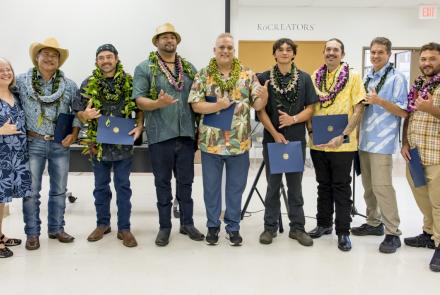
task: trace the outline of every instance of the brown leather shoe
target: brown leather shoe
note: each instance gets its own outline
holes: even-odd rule
[[[39,237],[40,236],[28,236],[26,241],[25,248],[28,250],[35,250],[39,248],[40,248]]]
[[[70,235],[63,231],[60,232],[55,234],[50,234],[49,232],[48,237],[51,239],[59,239],[57,240],[63,243],[70,243],[74,241],[74,237]]]
[[[133,234],[128,230],[118,231],[117,237],[118,239],[123,240],[123,245],[127,247],[133,247],[137,246],[137,242]]]
[[[97,226],[95,230],[88,236],[87,240],[90,242],[98,241],[99,240],[103,238],[104,234],[107,234],[111,232],[111,227],[109,226]]]

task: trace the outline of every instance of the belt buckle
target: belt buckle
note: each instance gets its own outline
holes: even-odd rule
[[[45,141],[48,141],[52,140],[52,136],[50,135],[44,135],[43,138]]]

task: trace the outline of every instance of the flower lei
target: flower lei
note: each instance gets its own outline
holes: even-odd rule
[[[183,75],[185,72],[192,81],[195,76],[193,69],[190,63],[183,58],[176,54],[175,59],[175,65],[176,75],[174,76],[164,62],[157,51],[155,52],[150,52],[149,57],[151,73],[151,82],[150,89],[149,98],[153,99],[157,99],[158,95],[156,80],[159,68],[163,72],[166,77],[168,81],[177,91],[181,91],[184,86],[184,79]]]
[[[298,84],[299,72],[294,64],[292,64],[290,73],[292,78],[288,82],[287,86],[283,87],[281,80],[282,75],[277,65],[272,68],[270,72],[270,83],[274,89],[277,94],[281,94],[282,96],[286,97],[288,101],[294,103],[298,96],[298,88],[297,90]],[[287,96],[287,93],[293,91],[293,96]]]
[[[375,89],[376,93],[380,93],[379,92],[383,86],[386,80],[388,73],[394,68],[394,64],[392,63],[390,63],[386,69],[378,84],[376,85]],[[367,77],[367,78],[364,84],[364,89],[365,87],[366,92],[368,92],[368,87],[370,80],[371,82],[371,77]]]
[[[427,99],[428,93],[432,95],[434,91],[440,84],[440,74],[439,72],[428,81],[426,83],[426,78],[422,75],[417,78],[411,88],[408,95],[408,103],[407,112],[414,112],[416,108],[415,105],[415,101],[419,95],[421,97],[424,99]]]
[[[322,108],[326,108],[332,105],[337,95],[340,93],[347,83],[349,79],[349,66],[347,63],[343,63],[339,69],[339,73],[336,73],[337,77],[336,84],[332,90],[328,90],[326,86],[327,71],[327,67],[325,64],[319,68],[316,74],[315,80],[315,84],[317,87],[317,92]]]
[[[44,120],[51,121],[49,122],[55,123],[56,119],[52,120],[46,116],[45,109],[53,104],[56,104],[56,113],[58,113],[59,104],[64,94],[64,83],[60,89],[61,80],[63,76],[60,70],[56,70],[53,85],[52,83],[51,95],[46,96],[42,88],[42,84],[38,75],[38,71],[35,66],[32,70],[31,84],[34,94],[31,98],[35,98],[38,102],[40,106],[40,111],[37,120],[37,127],[40,127],[43,123]]]
[[[216,85],[218,85],[222,93],[224,93],[224,91],[229,91],[234,88],[239,78],[241,70],[241,67],[239,62],[237,58],[233,58],[232,65],[232,70],[230,76],[226,81],[221,78],[221,75],[218,69],[218,67],[217,62],[215,58],[212,58],[209,63],[207,71],[208,75],[212,76],[214,81]]]
[[[118,62],[113,80],[114,78],[114,90],[110,89],[105,77],[103,75],[101,70],[97,67],[93,72],[92,76],[90,77],[82,95],[87,98],[92,102],[92,106],[98,110],[102,108],[103,102],[114,104],[118,104],[123,98],[124,102],[124,105],[120,112],[126,118],[130,117],[132,113],[136,108],[136,103],[131,99],[133,81],[132,76],[124,72],[122,64]],[[85,154],[89,154],[91,148],[96,148],[97,152],[96,156],[97,160],[102,159],[102,144],[96,141],[98,122],[97,118],[88,122],[87,137],[85,140],[86,145],[81,153]]]

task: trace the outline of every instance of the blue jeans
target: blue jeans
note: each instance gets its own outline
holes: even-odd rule
[[[151,161],[155,182],[160,229],[168,229],[172,227],[171,220],[172,199],[173,199],[171,188],[171,181],[173,170],[175,171],[176,183],[178,193],[176,197],[179,203],[180,217],[180,223],[184,225],[193,225],[193,213],[192,186],[194,175],[194,140],[189,137],[179,137],[149,145],[149,149]]]
[[[39,236],[41,231],[40,208],[40,195],[43,172],[47,161],[50,181],[50,185],[48,201],[48,234],[55,234],[64,230],[65,223],[64,219],[67,181],[68,177],[70,152],[68,148],[63,147],[61,144],[50,141],[45,141],[41,139],[33,138],[28,137],[30,171],[32,179],[32,191],[31,196],[23,199],[23,213],[25,225],[25,232],[27,236]]]
[[[112,197],[112,193],[110,188],[111,174],[112,166],[114,174],[113,180],[117,199],[118,231],[130,230],[131,203],[130,201],[132,194],[129,180],[132,164],[132,157],[117,161],[101,161],[93,160],[93,168],[95,180],[95,188],[93,192],[95,200],[94,204],[95,204],[97,219],[97,226],[109,226],[111,217],[110,210],[110,204]]]
[[[225,193],[226,209],[224,217],[227,232],[239,231],[240,227],[240,220],[242,195],[246,186],[249,167],[249,152],[238,155],[225,156],[201,152],[203,182],[204,196],[207,218],[207,227],[220,227],[220,219],[222,199],[221,190],[223,166],[226,165],[226,188]]]

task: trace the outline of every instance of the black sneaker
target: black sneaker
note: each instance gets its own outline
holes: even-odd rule
[[[362,236],[371,235],[380,236],[384,235],[384,228],[383,224],[381,224],[375,227],[367,224],[365,223],[358,227],[355,227],[351,228],[351,233],[354,235],[358,236]]]
[[[220,228],[218,227],[209,227],[208,230],[206,237],[206,241],[208,245],[216,245],[218,244]]]
[[[399,237],[394,235],[388,235],[388,233],[385,237],[384,241],[380,244],[379,249],[380,252],[389,254],[390,253],[395,253],[398,248],[401,247],[401,242]]]
[[[435,272],[440,272],[440,246],[438,246],[435,250],[434,254],[430,263],[430,269]]]
[[[241,246],[243,240],[239,233],[239,231],[233,231],[226,234],[228,234],[227,239],[228,239],[231,246]]]
[[[431,249],[435,249],[435,245],[433,240],[431,239],[432,235],[429,234],[424,231],[423,233],[419,235],[414,237],[404,238],[404,242],[407,246],[414,247],[426,247]]]

